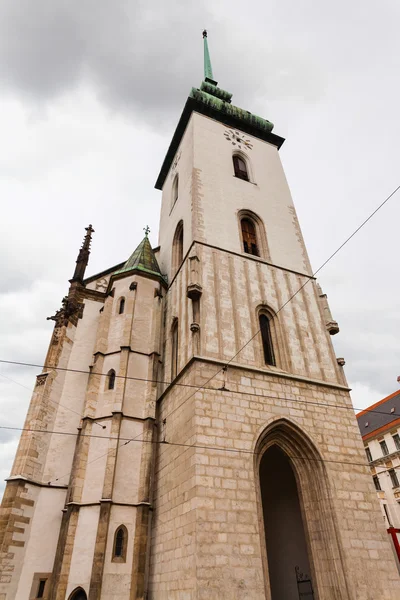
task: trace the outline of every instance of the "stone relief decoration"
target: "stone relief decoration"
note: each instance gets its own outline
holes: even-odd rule
[[[104,278],[100,278],[97,282],[96,280],[95,288],[96,290],[105,291],[106,291],[108,285],[108,281],[107,278],[103,277]]]
[[[181,151],[179,151],[175,157],[175,158],[172,164],[171,171],[171,177],[172,179],[174,175],[181,157]]]
[[[36,385],[37,386],[42,386],[46,383],[47,375],[49,374],[45,373],[47,374],[42,374],[37,376]]]
[[[55,327],[59,328],[63,326],[67,326],[69,321],[76,324],[78,319],[83,317],[83,312],[84,304],[80,302],[73,296],[71,297],[65,296],[62,301],[62,306],[53,316],[47,317],[47,320],[51,320],[55,321]],[[54,331],[53,339],[53,343],[57,343],[56,335]]]
[[[245,149],[251,150],[253,147],[253,145],[247,137],[242,133],[238,131],[231,129],[227,129],[224,133],[225,139],[230,142],[240,150]]]

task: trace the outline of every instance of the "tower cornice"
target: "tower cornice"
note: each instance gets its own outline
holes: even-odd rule
[[[155,184],[156,189],[162,190],[165,181],[190,119],[193,112],[201,114],[230,127],[236,128],[245,133],[275,146],[279,149],[285,141],[285,139],[271,132],[272,127],[272,123],[253,114],[205,92],[199,89],[193,88],[191,94],[187,100],[161,168],[159,175]]]

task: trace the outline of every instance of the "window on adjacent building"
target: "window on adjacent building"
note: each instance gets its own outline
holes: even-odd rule
[[[125,298],[121,298],[119,302],[119,314],[123,314],[124,313],[125,303]]]
[[[274,366],[276,365],[271,332],[270,318],[264,313],[259,314],[259,322],[262,341],[264,357],[265,364]]]
[[[399,434],[395,434],[393,435],[393,439],[396,449],[399,450],[400,450],[400,438]]]
[[[386,504],[383,504],[384,511],[389,525],[391,528],[391,521],[388,509]]]
[[[36,598],[43,598],[44,596],[45,588],[47,579],[40,579],[39,582]]]
[[[389,454],[388,448],[386,443],[385,441],[381,441],[379,442],[382,452],[382,454],[385,456]]]
[[[117,529],[114,536],[113,557],[113,561],[118,562],[125,562],[126,558],[126,554],[128,535],[127,529],[124,525],[120,525]]]
[[[114,370],[112,368],[108,373],[107,377],[108,379],[108,389],[110,390],[114,389],[115,385],[115,381],[116,375]]]
[[[365,450],[367,458],[369,462],[372,462],[373,458],[372,460],[372,455],[370,450],[369,447],[365,447]]]
[[[392,487],[399,487],[399,481],[395,469],[390,469],[389,471],[389,475],[391,479],[392,485]]]
[[[380,485],[379,478],[376,474],[373,478],[374,484],[377,491],[381,491],[381,487]]]
[[[243,247],[244,252],[252,255],[259,256],[259,252],[257,240],[256,229],[255,225],[250,218],[241,218],[241,227]]]
[[[248,171],[246,162],[244,158],[239,155],[234,155],[233,158],[234,172],[236,177],[237,177],[244,180],[249,181]]]

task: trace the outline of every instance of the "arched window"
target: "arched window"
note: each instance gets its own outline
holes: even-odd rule
[[[120,525],[117,529],[114,536],[113,555],[112,560],[116,562],[126,562],[126,554],[128,535],[127,529],[124,525]]]
[[[241,219],[241,227],[243,247],[244,252],[250,254],[257,256],[260,255],[258,247],[256,231],[255,225],[251,219],[247,217]]]
[[[107,376],[108,384],[107,386],[109,390],[110,390],[114,389],[115,385],[115,381],[116,375],[114,370],[112,369],[108,372]]]
[[[171,207],[171,211],[178,199],[179,191],[179,176],[180,175],[176,174],[172,187]]]
[[[249,178],[247,166],[245,159],[241,156],[236,154],[234,155],[233,156],[233,161],[235,177],[237,177],[246,181],[249,181]]]
[[[174,323],[172,327],[171,336],[171,379],[174,380],[177,375],[178,369],[178,319],[175,319]]]
[[[172,256],[172,266],[173,276],[177,272],[183,260],[183,240],[184,242],[183,234],[184,236],[183,229],[183,221],[180,221],[176,228],[174,237],[173,241]]]
[[[125,299],[126,298],[122,297],[119,302],[119,305],[118,314],[122,314],[124,313],[125,305]]]
[[[87,596],[85,590],[84,592],[83,588],[79,587],[80,588],[76,588],[69,597],[69,600],[87,600]]]
[[[265,313],[260,313],[259,318],[259,322],[262,341],[264,357],[265,364],[275,366],[276,364],[273,346],[272,336],[271,332],[270,319]]]

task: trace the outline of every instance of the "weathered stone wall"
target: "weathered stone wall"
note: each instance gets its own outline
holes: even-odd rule
[[[173,387],[160,401],[160,421],[167,420],[160,437],[168,443],[158,445],[150,598],[168,600],[269,598],[266,555],[260,502],[257,460],[260,436],[276,422],[284,432],[274,440],[290,455],[297,477],[313,566],[313,581],[321,600],[344,598],[364,600],[397,598],[400,590],[400,583],[370,477],[348,392],[338,387],[307,382],[247,368],[228,367],[226,377],[221,373],[206,385],[217,391]],[[197,360],[178,381],[201,386],[218,371],[220,365]],[[284,439],[292,440],[290,447],[285,446]],[[319,474],[318,481],[312,479],[314,472]],[[224,384],[229,391],[217,390]]]

